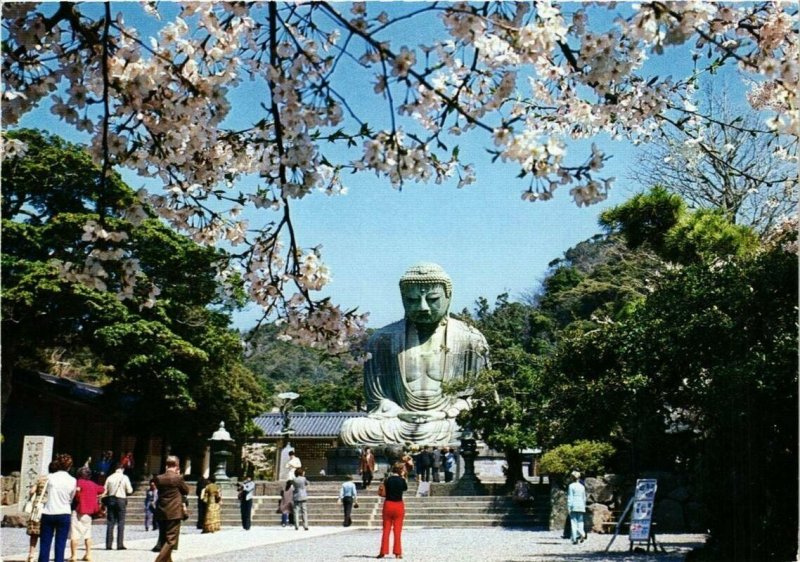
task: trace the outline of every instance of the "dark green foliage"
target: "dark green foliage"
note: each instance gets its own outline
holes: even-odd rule
[[[540,292],[525,305],[500,297],[493,309],[482,299],[473,318],[492,346],[493,368],[477,377],[473,411],[464,415],[492,446],[506,451],[512,468],[521,448],[536,445],[552,452],[548,457],[552,472],[580,468],[578,460],[563,461],[563,445],[586,439],[610,444],[616,451],[606,465],[612,470],[633,475],[649,470],[681,471],[693,482],[707,511],[712,535],[705,550],[709,561],[792,560],[797,551],[798,457],[797,256],[782,245],[796,239],[796,233],[768,236],[762,246],[752,230],[731,224],[717,211],[689,211],[680,199],[658,188],[602,215],[609,234],[583,242],[554,262]]]
[[[158,219],[148,218],[136,226],[124,218],[123,211],[135,201],[135,194],[115,175],[109,177],[104,191],[100,191],[100,172],[82,148],[36,131],[25,130],[6,133],[29,144],[26,156],[3,162],[2,320],[3,324],[3,402],[8,399],[13,370],[17,367],[54,372],[53,356],[71,367],[59,371],[75,379],[104,384],[109,409],[117,409],[121,398],[133,406],[127,417],[130,431],[146,433],[158,427],[178,451],[200,446],[223,419],[231,432],[239,436],[253,430],[251,418],[263,411],[263,391],[241,362],[241,347],[237,335],[228,328],[231,319],[222,310],[231,304],[218,298],[215,263],[226,257],[220,252],[200,246],[168,229]],[[53,259],[82,264],[89,248],[119,249],[139,262],[142,273],[130,298],[121,301],[116,294],[122,287],[122,268],[119,261],[104,261],[106,290],[62,278]],[[128,239],[102,244],[82,239],[86,222],[103,220],[109,230],[127,232]],[[162,291],[154,306],[145,306],[151,282]]]
[[[648,192],[634,196],[630,201],[602,213],[600,223],[610,232],[620,233],[632,249],[647,247],[666,260],[687,264],[727,256],[741,256],[754,252],[758,245],[758,235],[750,228],[731,223],[721,210],[703,210],[688,212],[682,199],[660,187],[656,187]]]
[[[245,337],[251,350],[245,362],[246,366],[258,376],[268,393],[273,394],[289,391],[297,392],[301,396],[293,402],[296,406],[309,412],[344,411],[360,410],[364,401],[363,392],[363,372],[361,367],[351,367],[338,358],[329,356],[319,351],[277,339],[279,331],[275,325],[265,325],[249,333]]]
[[[541,313],[551,318],[559,329],[595,329],[600,321],[618,320],[628,314],[632,305],[645,297],[653,281],[663,266],[663,262],[644,248],[633,251],[626,247],[623,239],[618,235],[598,236],[580,243],[566,252],[564,258],[551,262],[551,271],[543,282],[541,291],[529,301],[538,306]]]
[[[630,358],[636,369],[646,374],[660,394],[661,403],[671,407],[676,424],[688,443],[698,442],[696,453],[686,459],[703,488],[705,504],[710,506],[712,540],[710,544],[716,560],[789,560],[797,548],[797,460],[798,426],[797,299],[797,257],[776,247],[749,259],[731,261],[715,266],[696,265],[673,274],[629,325],[636,328],[638,346]],[[740,510],[742,517],[729,517]]]
[[[650,192],[636,195],[627,202],[601,213],[600,224],[610,231],[618,231],[624,236],[630,247],[634,249],[646,244],[653,248],[656,252],[660,252],[664,249],[666,235],[678,222],[681,216],[685,214],[686,206],[680,196],[672,194],[662,187],[654,187]]]

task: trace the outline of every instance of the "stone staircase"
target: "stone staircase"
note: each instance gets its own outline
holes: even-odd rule
[[[445,494],[449,485],[431,483],[431,497],[416,497],[417,482],[409,482],[409,489],[404,496],[406,513],[404,526],[411,527],[443,528],[504,526],[513,527],[547,527],[549,519],[549,488],[543,485],[533,486],[534,496],[533,501],[523,505],[516,502],[508,495],[461,496]],[[308,508],[310,526],[341,526],[343,521],[343,507],[337,503],[340,482],[330,481],[320,482],[310,481]],[[265,494],[254,496],[252,520],[254,526],[280,526],[280,516],[277,512],[279,483],[260,483],[256,492]],[[359,507],[352,510],[353,527],[372,528],[381,527],[381,514],[383,499],[378,496],[375,482],[368,490],[358,490]],[[241,526],[239,505],[234,488],[223,488],[222,515],[222,527]],[[143,526],[144,514],[144,486],[140,486],[135,494],[129,498],[126,525]],[[193,492],[190,496],[190,522],[196,522],[197,510],[197,498]]]

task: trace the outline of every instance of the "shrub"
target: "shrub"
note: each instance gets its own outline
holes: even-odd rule
[[[540,466],[540,472],[553,476],[566,477],[572,470],[577,470],[584,474],[599,474],[604,471],[606,462],[616,452],[612,444],[596,441],[580,440],[570,444],[561,445],[543,455]]]

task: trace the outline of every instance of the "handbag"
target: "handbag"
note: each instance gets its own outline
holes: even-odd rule
[[[188,507],[186,503],[182,503],[182,520],[185,521],[189,519],[189,511]]]
[[[378,496],[381,497],[386,497],[386,492],[385,483],[381,482],[378,487],[377,492]]]
[[[42,510],[45,502],[45,498],[47,495],[47,488],[46,484],[43,484],[37,488],[37,492],[28,499],[23,507],[23,511],[30,514],[29,520],[33,522],[41,522]]]
[[[40,502],[34,506],[32,512],[30,516],[30,521],[35,522],[41,522],[42,512],[44,502]]]
[[[102,498],[95,512],[91,514],[91,519],[105,519],[107,515],[107,511],[106,506],[102,504]]]
[[[28,498],[23,507],[23,513],[30,515],[33,511],[33,498],[31,497],[32,498]]]
[[[359,504],[357,500],[353,502],[353,508],[358,508],[359,506]]]

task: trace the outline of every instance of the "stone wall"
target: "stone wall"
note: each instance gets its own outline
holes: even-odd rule
[[[653,518],[659,532],[677,533],[682,532],[702,533],[706,531],[704,510],[697,497],[696,491],[685,476],[662,472],[647,472],[638,477],[658,479],[658,487]],[[597,533],[613,533],[615,526],[607,523],[617,523],[633,493],[636,477],[609,474],[602,476],[584,478],[587,494],[587,513],[585,519],[586,530]],[[566,497],[566,484],[551,477],[551,507],[550,530],[561,530],[565,528],[567,516]],[[629,513],[626,522],[630,520]]]
[[[4,476],[0,477],[2,492],[2,499],[0,502],[3,505],[16,505],[19,500],[19,494],[20,476],[19,472],[13,472],[8,476]]]

